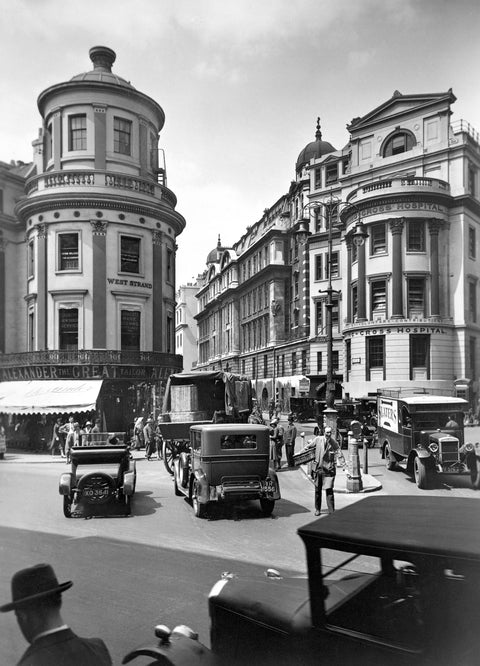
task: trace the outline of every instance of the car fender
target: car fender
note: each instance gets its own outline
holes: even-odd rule
[[[128,496],[129,495],[133,495],[135,491],[135,482],[136,480],[134,471],[129,471],[124,474],[123,483],[123,493]]]
[[[196,469],[193,474],[192,481],[193,486],[193,478],[197,482],[198,490],[198,497],[201,503],[207,503],[210,499],[209,485],[207,480],[205,474],[202,469]]]
[[[270,467],[266,480],[271,482],[274,487],[274,492],[270,495],[271,499],[277,500],[281,498],[280,492],[280,488],[277,473]]]
[[[72,488],[72,473],[63,473],[60,478],[59,485],[59,495],[70,495]]]

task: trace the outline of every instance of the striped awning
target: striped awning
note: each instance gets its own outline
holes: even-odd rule
[[[70,412],[88,412],[96,409],[96,403],[103,381],[104,380],[47,380],[41,381],[37,380],[27,381],[0,382],[0,413],[15,414],[50,414]]]

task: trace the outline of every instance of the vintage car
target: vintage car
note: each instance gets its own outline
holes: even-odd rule
[[[182,452],[174,462],[174,486],[176,496],[185,495],[191,500],[196,517],[205,517],[210,503],[217,502],[232,502],[258,499],[264,515],[270,515],[274,509],[275,501],[281,498],[277,476],[269,458],[270,446],[268,426],[249,424],[203,424],[190,426],[190,452]]]
[[[59,492],[63,497],[63,509],[65,517],[93,515],[105,515],[114,506],[121,507],[125,515],[131,515],[131,499],[135,492],[136,480],[136,469],[127,446],[99,445],[101,446],[75,447],[71,448],[71,470],[61,475],[59,485]]]
[[[474,527],[480,523],[480,501],[472,499],[409,496],[399,497],[369,497],[333,514],[316,520],[298,530],[306,549],[308,579],[284,576],[274,571],[261,578],[243,579],[234,575],[225,576],[213,588],[209,597],[212,651],[222,664],[302,665],[331,664],[426,666],[472,666],[478,663],[480,651],[480,633],[478,629],[478,593],[480,589],[480,531]]]

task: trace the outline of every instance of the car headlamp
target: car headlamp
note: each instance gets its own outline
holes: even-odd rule
[[[437,443],[435,442],[431,442],[429,445],[429,450],[433,453],[437,453],[439,449],[439,447]]]

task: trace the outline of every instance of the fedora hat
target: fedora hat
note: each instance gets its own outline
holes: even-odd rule
[[[50,595],[63,592],[68,589],[74,584],[70,581],[59,584],[58,580],[51,565],[47,564],[39,564],[32,567],[21,570],[15,573],[12,579],[11,585],[12,593],[12,602],[0,606],[0,612],[6,612],[23,606]]]

